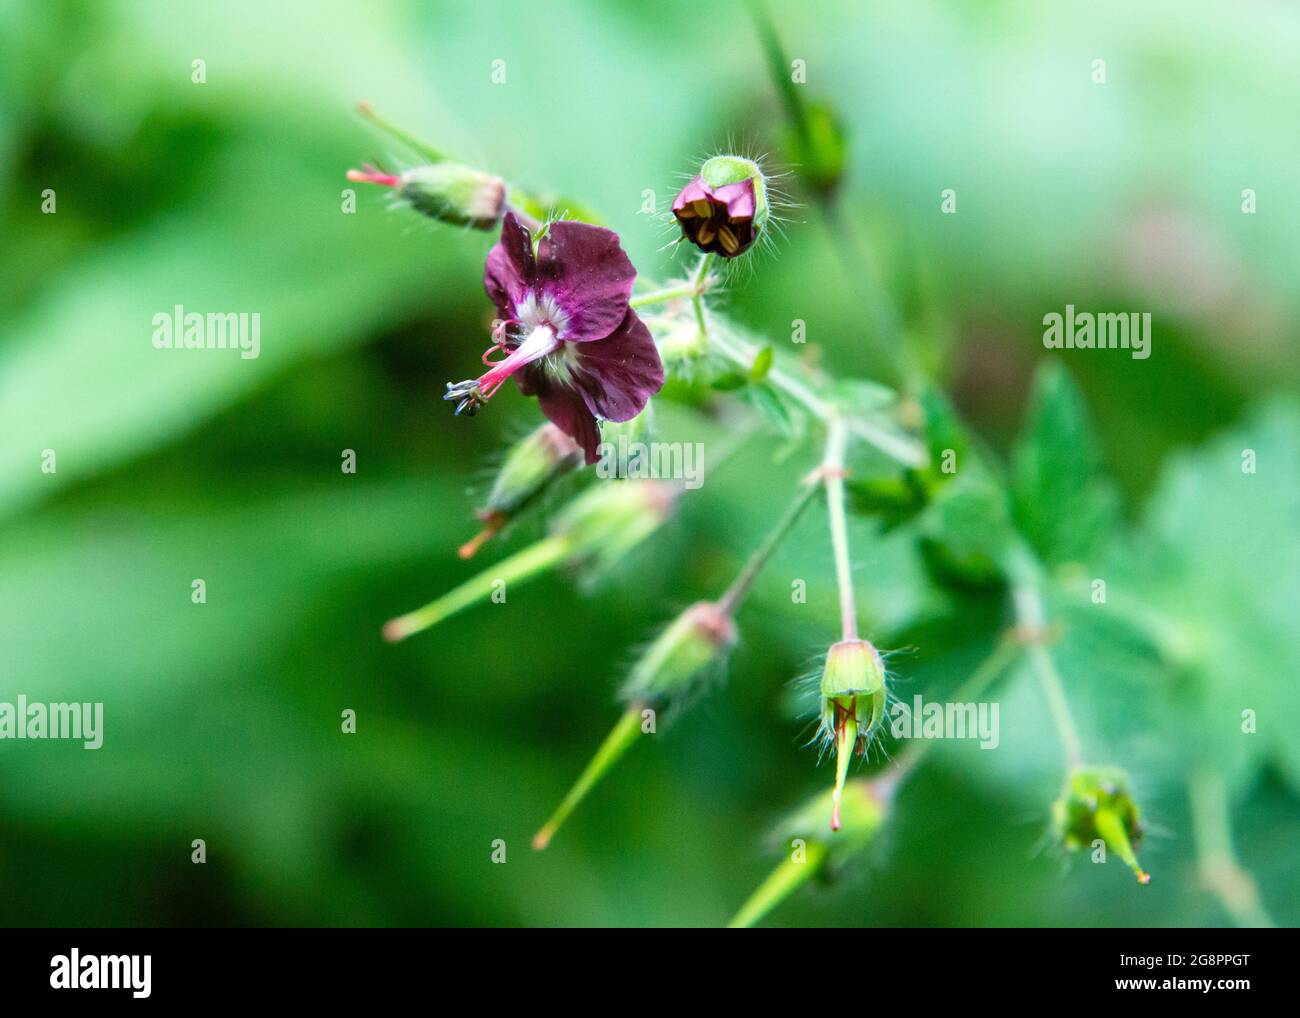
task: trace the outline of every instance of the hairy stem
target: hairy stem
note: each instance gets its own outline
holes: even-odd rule
[[[535,543],[473,577],[425,606],[391,620],[383,627],[383,637],[390,642],[401,640],[430,627],[473,604],[488,599],[501,584],[518,583],[537,575],[561,562],[569,552],[571,542],[566,535],[553,535]]]

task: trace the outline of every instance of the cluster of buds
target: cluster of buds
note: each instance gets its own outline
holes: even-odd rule
[[[820,685],[820,720],[819,737],[824,746],[834,746],[836,757],[836,774],[830,814],[830,828],[839,831],[842,821],[840,805],[847,778],[849,764],[854,754],[863,754],[883,724],[887,699],[885,670],[880,654],[870,642],[859,639],[846,639],[833,644],[828,650]]]
[[[1052,808],[1053,831],[1059,844],[1071,852],[1089,848],[1100,840],[1127,865],[1142,885],[1150,882],[1150,876],[1139,864],[1134,849],[1144,835],[1139,809],[1131,793],[1129,776],[1122,770],[1114,767],[1081,766],[1073,769],[1067,778],[1065,789]]]

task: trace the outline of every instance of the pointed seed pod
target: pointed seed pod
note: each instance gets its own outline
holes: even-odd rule
[[[1124,771],[1116,767],[1082,766],[1073,770],[1068,777],[1065,790],[1052,807],[1053,830],[1058,842],[1069,851],[1084,850],[1100,839],[1129,867],[1142,885],[1150,882],[1150,876],[1139,864],[1134,850],[1143,835],[1140,812],[1130,790],[1130,779]]]
[[[372,183],[393,188],[404,202],[423,215],[445,223],[485,230],[495,229],[506,207],[506,185],[500,178],[456,163],[438,162],[409,169],[399,174],[387,174],[370,165],[361,171],[349,170],[347,176],[350,181]]]
[[[775,839],[788,855],[754,892],[729,923],[732,928],[750,927],[759,921],[801,886],[822,872],[836,870],[868,847],[888,816],[891,794],[888,787],[875,780],[857,779],[846,783],[838,800],[831,789],[818,794],[781,822],[775,833]],[[838,833],[832,834],[826,830],[835,809],[839,810],[841,825]]]
[[[839,800],[847,779],[848,767],[854,752],[863,752],[884,720],[886,701],[886,681],[883,663],[877,650],[867,640],[851,639],[838,642],[829,648],[821,681],[820,737],[825,743],[834,745],[836,753],[836,771],[831,818],[831,830],[839,830],[841,825]]]
[[[484,525],[483,531],[458,549],[461,558],[469,558],[487,541],[534,503],[558,479],[581,466],[583,462],[583,451],[570,437],[552,423],[546,422],[510,448],[500,466],[484,505],[475,513]]]
[[[699,601],[675,618],[641,655],[632,669],[621,695],[630,705],[553,814],[533,838],[532,845],[537,850],[544,849],[562,824],[596,784],[622,757],[642,733],[643,717],[647,708],[688,698],[736,643],[735,623],[717,604]]]

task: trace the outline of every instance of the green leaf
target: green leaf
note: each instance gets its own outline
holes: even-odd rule
[[[1090,559],[1100,550],[1117,519],[1118,499],[1112,486],[1098,477],[1098,453],[1081,395],[1063,367],[1056,361],[1046,361],[1036,376],[1025,426],[1014,452],[1011,483],[1014,519],[1022,534],[1045,562],[1051,564]]]
[[[774,356],[772,346],[764,346],[756,356],[749,370],[748,377],[751,382],[756,383],[763,381],[771,369]]]
[[[1300,789],[1300,654],[1296,633],[1296,608],[1300,603],[1300,409],[1287,402],[1257,411],[1240,427],[1193,454],[1177,457],[1165,471],[1147,510],[1144,526],[1116,551],[1102,575],[1108,580],[1108,610],[1124,614],[1153,637],[1165,656],[1167,705],[1160,715],[1169,727],[1169,739],[1197,762],[1207,756],[1240,784],[1251,780],[1265,761],[1276,761],[1293,789]],[[1255,473],[1243,471],[1248,449],[1254,454]],[[1242,730],[1253,717],[1255,733]]]

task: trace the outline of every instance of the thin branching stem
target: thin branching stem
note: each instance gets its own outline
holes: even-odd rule
[[[743,569],[717,603],[719,608],[727,615],[733,615],[751,588],[757,577],[818,490],[816,484],[806,481],[801,485],[796,497],[779,521],[766,537],[763,542],[751,555]]]
[[[1253,876],[1240,863],[1233,845],[1229,802],[1224,779],[1218,771],[1208,767],[1201,767],[1188,778],[1188,786],[1200,879],[1209,891],[1217,897],[1236,925],[1243,927],[1275,927],[1276,923],[1262,902]]]
[[[1062,747],[1067,773],[1083,764],[1082,742],[1065,694],[1063,683],[1052,656],[1046,644],[1046,615],[1036,575],[1034,579],[1023,579],[1013,586],[1012,595],[1017,625],[1025,642],[1025,653],[1047,701]]]

